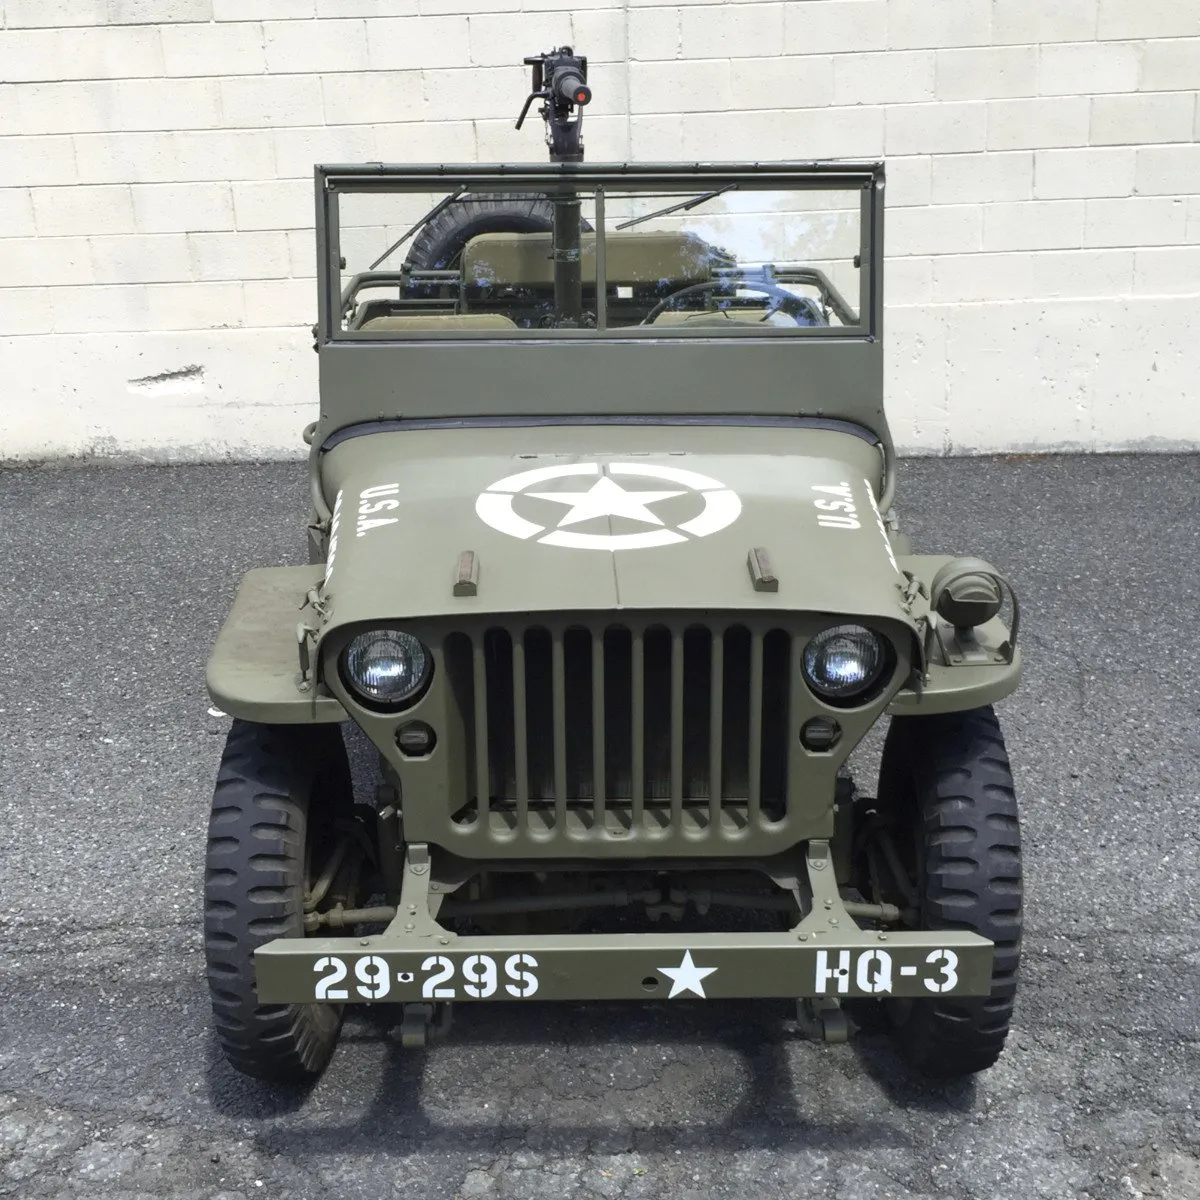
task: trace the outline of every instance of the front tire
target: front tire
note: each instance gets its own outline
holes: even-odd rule
[[[304,937],[304,892],[334,844],[334,821],[352,816],[352,787],[346,752],[338,726],[268,726],[235,719],[228,736],[217,778],[210,821],[206,862],[204,927],[207,971],[216,1036],[229,1063],[242,1073],[276,1083],[306,1083],[316,1078],[328,1063],[339,1036],[343,1013],[339,1005],[259,1005],[256,996],[253,950],[277,937]]]
[[[1000,726],[991,707],[928,717],[893,717],[885,743],[881,762],[877,818],[892,837],[900,858],[910,870],[909,887],[916,897],[916,927],[925,930],[969,930],[995,943],[991,992],[985,997],[954,997],[889,1002],[894,1034],[905,1057],[922,1072],[937,1078],[963,1077],[991,1067],[1002,1052],[1012,1019],[1020,954],[1022,885],[1019,820],[1010,766]]]

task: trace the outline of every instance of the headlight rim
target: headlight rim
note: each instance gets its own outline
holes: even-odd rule
[[[857,621],[842,620],[825,626],[813,633],[801,651],[800,660],[801,675],[809,691],[822,705],[840,711],[865,707],[877,699],[895,673],[896,657],[895,648],[890,638],[868,625]],[[873,639],[879,653],[879,662],[874,674],[857,690],[839,695],[829,693],[822,689],[809,670],[809,656],[814,646],[821,640],[851,629],[857,634],[866,633]]]
[[[380,625],[360,630],[349,637],[338,654],[338,672],[341,683],[355,703],[370,711],[383,714],[393,714],[403,712],[415,706],[427,693],[435,672],[434,657],[429,647],[420,637],[401,627]],[[349,658],[354,647],[365,638],[399,635],[413,639],[424,657],[424,670],[419,680],[411,690],[398,699],[381,699],[364,690],[350,669]]]

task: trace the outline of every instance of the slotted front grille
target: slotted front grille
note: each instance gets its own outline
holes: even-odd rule
[[[445,643],[445,662],[464,722],[469,751],[464,801],[453,814],[459,826],[484,821],[503,832],[586,835],[588,831],[733,836],[750,823],[781,820],[787,812],[792,636],[782,629],[754,629],[738,624],[716,626],[649,624],[643,627],[611,624],[600,626],[490,628],[472,634],[455,633]]]

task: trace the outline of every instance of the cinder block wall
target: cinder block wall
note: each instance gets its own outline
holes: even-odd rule
[[[589,159],[885,157],[889,158],[888,401],[901,445],[924,452],[1200,446],[1200,111],[1200,0],[796,0],[792,2],[582,3],[573,11],[556,0],[2,0],[0,107],[0,458],[127,453],[155,458],[294,453],[315,401],[315,361],[306,332],[314,313],[311,170],[314,160],[521,160],[542,156],[538,130],[511,128],[527,82],[522,56],[567,41],[591,57],[596,100],[586,122]]]

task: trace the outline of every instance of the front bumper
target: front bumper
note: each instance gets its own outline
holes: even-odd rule
[[[254,953],[259,1003],[395,1003],[491,1000],[602,1000],[784,998],[983,996],[991,991],[994,944],[981,936],[960,930],[923,931],[862,929],[850,916],[839,894],[828,841],[814,839],[804,848],[803,885],[796,881],[806,915],[792,930],[769,932],[646,933],[461,936],[436,921],[445,883],[431,879],[429,846],[410,843],[406,849],[401,897],[394,919],[382,933],[370,936],[286,938],[267,943]]]
[[[773,933],[681,933],[460,937],[448,931],[354,937],[278,939],[258,949],[255,958],[260,1003],[473,1001],[477,1000],[608,1000],[766,998],[983,996],[991,990],[993,943],[979,936],[959,931],[885,932],[853,929],[838,933],[797,930]]]

